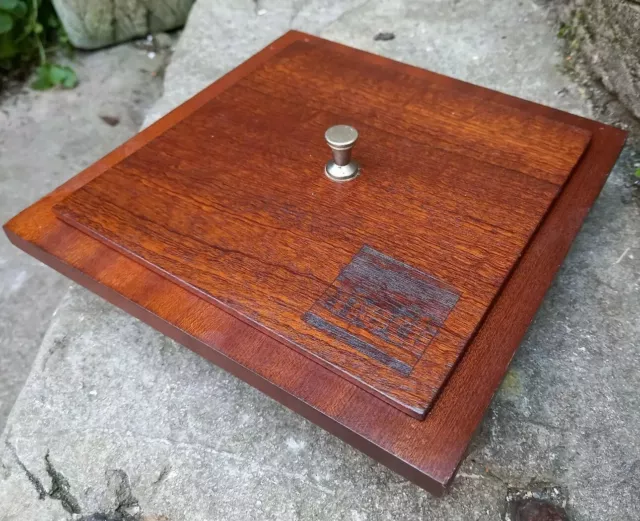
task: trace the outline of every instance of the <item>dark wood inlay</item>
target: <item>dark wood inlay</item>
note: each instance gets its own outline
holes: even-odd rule
[[[439,280],[365,245],[353,258],[323,295],[304,316],[305,322],[361,352],[394,369],[403,375],[408,376],[444,323],[447,317],[459,299],[459,295]]]

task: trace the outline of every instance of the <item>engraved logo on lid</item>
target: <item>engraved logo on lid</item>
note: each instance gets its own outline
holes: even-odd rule
[[[447,317],[459,299],[459,294],[450,286],[427,274],[388,256],[368,246],[364,246],[355,256],[321,297],[303,317],[304,321],[315,328],[405,375],[410,373],[444,323]]]

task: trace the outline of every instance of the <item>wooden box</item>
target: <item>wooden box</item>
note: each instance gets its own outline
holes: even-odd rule
[[[6,234],[19,247],[234,374],[432,492],[441,494],[453,477],[468,444],[544,294],[621,150],[625,135],[618,129],[296,32],[288,33],[226,76],[7,223]],[[325,176],[325,164],[331,156],[323,135],[327,127],[348,124],[360,133],[352,156],[360,164],[359,177],[341,184]]]

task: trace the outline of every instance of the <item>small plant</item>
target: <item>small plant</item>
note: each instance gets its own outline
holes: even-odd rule
[[[560,27],[558,31],[557,36],[560,38],[568,38],[571,34],[573,31],[571,27],[565,23],[561,23]]]
[[[639,168],[635,170],[635,176],[640,179],[640,168]]]
[[[70,52],[72,48],[50,0],[0,0],[0,72],[28,71],[34,64],[38,63],[35,81],[31,84],[32,88],[42,90],[57,86],[70,89],[77,84],[77,76],[71,68],[50,62],[48,57],[58,50]]]

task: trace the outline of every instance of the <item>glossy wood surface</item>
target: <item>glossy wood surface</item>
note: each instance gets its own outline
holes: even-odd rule
[[[387,404],[346,379],[261,332],[173,282],[58,219],[51,208],[66,197],[144,146],[265,63],[272,55],[298,41],[313,41],[348,54],[345,47],[292,31],[220,80],[7,223],[4,228],[12,243],[203,356],[435,494],[441,494],[452,479],[470,441],[523,336],[581,224],[597,196],[624,143],[625,133],[612,127],[415,68],[409,68],[370,54],[362,55],[367,62],[395,68],[456,95],[476,97],[591,131],[593,137],[582,159],[526,249],[426,419],[421,422]]]
[[[295,42],[156,139],[67,198],[54,211],[65,220],[286,344],[298,349],[416,418],[424,417],[541,220],[567,180],[590,140],[589,131],[477,97],[454,95],[436,85],[382,64],[369,64],[362,52],[327,46],[320,42]],[[350,183],[332,183],[322,172],[330,154],[323,137],[326,128],[339,123],[353,124],[361,136],[354,152],[363,173]]]

